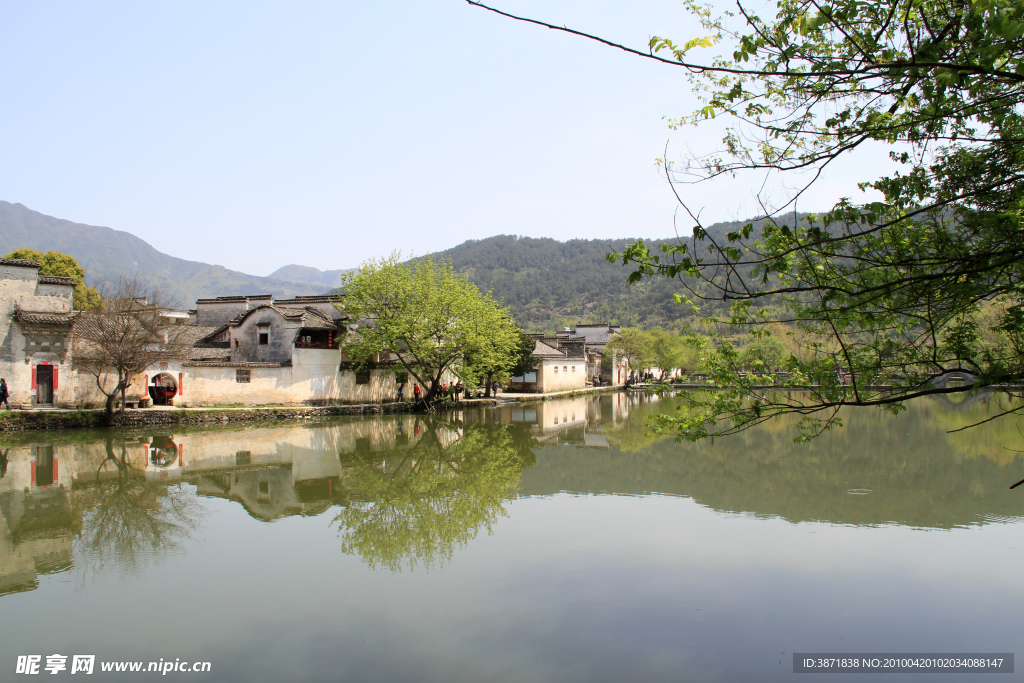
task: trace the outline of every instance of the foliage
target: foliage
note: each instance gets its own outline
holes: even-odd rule
[[[636,267],[630,281],[641,283],[647,275],[678,278],[683,287],[676,300],[691,304],[730,303],[729,324],[747,329],[779,321],[794,322],[808,337],[806,348],[786,361],[790,387],[808,387],[803,400],[762,395],[738,373],[741,362],[734,345],[722,343],[710,361],[716,381],[735,389],[692,400],[673,423],[680,436],[693,439],[736,432],[780,414],[796,413],[801,440],[837,424],[842,406],[883,406],[899,411],[903,401],[931,394],[964,392],[1024,379],[1021,234],[1024,205],[1024,40],[1024,6],[1014,0],[882,0],[878,2],[779,0],[767,20],[743,6],[717,19],[708,8],[688,3],[708,33],[680,45],[659,36],[651,39],[647,52],[602,42],[686,71],[705,99],[702,107],[672,125],[705,125],[713,118],[729,120],[720,151],[663,167],[675,193],[695,223],[691,237],[653,250],[641,242],[608,257]],[[779,202],[761,197],[767,220],[739,228],[721,239],[709,233],[684,201],[685,184],[749,173],[764,187],[764,174],[795,174],[801,184]],[[859,204],[844,199],[827,212],[800,220],[795,207],[828,165],[860,148],[867,152],[884,147],[898,170],[860,184],[881,198]],[[982,348],[976,315],[995,302],[1003,308],[990,331],[1000,334],[1004,344]],[[931,376],[961,370],[972,373],[965,386],[951,387],[930,382]],[[727,42],[726,54],[702,62],[690,61],[688,51]]]
[[[607,349],[617,352],[618,356],[626,361],[630,370],[636,372],[650,365],[654,357],[651,337],[642,330],[635,328],[622,328],[621,333],[616,335],[607,345]]]
[[[459,375],[461,380],[471,388],[483,385],[485,389],[485,396],[489,397],[494,383],[531,370],[537,362],[532,353],[536,345],[535,340],[521,331],[510,320],[505,324],[500,324],[493,334],[502,338],[490,338],[487,345],[479,351],[474,350],[466,353],[463,365]]]
[[[462,274],[456,272],[448,261],[425,258],[402,264],[397,253],[386,259],[368,261],[357,271],[344,273],[345,312],[358,324],[342,343],[343,352],[353,360],[369,362],[381,354],[392,353],[418,384],[428,389],[423,401],[432,403],[447,370],[472,382],[514,364],[520,339],[518,330],[508,313],[488,294],[483,294]]]
[[[760,372],[771,372],[777,369],[782,363],[786,355],[786,347],[778,337],[762,334],[744,349],[741,358],[741,364],[745,367]]]
[[[86,284],[85,279],[85,271],[75,258],[67,254],[51,250],[44,253],[28,248],[18,248],[5,255],[5,258],[33,260],[40,263],[39,275],[66,277],[72,278],[74,282],[73,306],[75,310],[95,310],[101,303],[100,295],[95,288]]]

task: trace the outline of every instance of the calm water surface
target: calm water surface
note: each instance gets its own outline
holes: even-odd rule
[[[17,655],[96,654],[98,670],[86,680],[150,680],[159,674],[101,673],[100,661],[209,660],[210,673],[170,673],[166,678],[211,681],[797,681],[816,676],[792,673],[792,652],[1017,652],[1024,633],[1024,488],[1007,489],[1024,475],[1023,440],[1012,417],[964,432],[947,432],[993,413],[999,398],[920,402],[898,417],[872,411],[847,414],[845,428],[808,445],[796,445],[785,422],[712,443],[682,444],[643,436],[646,416],[671,402],[621,394],[494,409],[468,410],[435,418],[388,416],[271,427],[4,435],[0,500],[0,681],[33,679],[15,674]],[[930,680],[936,676],[830,675],[828,681]],[[1016,675],[940,675],[938,680],[1024,680]]]

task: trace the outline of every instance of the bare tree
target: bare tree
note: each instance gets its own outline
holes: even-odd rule
[[[72,364],[80,372],[93,376],[99,389],[106,397],[106,412],[108,420],[112,418],[116,399],[120,397],[119,413],[124,410],[126,390],[131,386],[132,378],[154,363],[183,358],[187,351],[187,326],[175,325],[162,316],[159,293],[148,288],[146,283],[137,275],[122,275],[116,280],[101,286],[102,304],[96,312],[82,312],[76,319],[73,329],[74,342]]]

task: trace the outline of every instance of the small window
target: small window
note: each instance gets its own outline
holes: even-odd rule
[[[558,366],[554,366],[554,373],[557,374],[558,372]]]
[[[251,451],[236,451],[236,466],[245,466],[251,464]]]
[[[237,340],[234,340],[234,346],[236,349],[239,348],[239,340],[235,339]]]
[[[570,367],[572,367],[572,372],[575,373],[576,371],[576,367],[575,365]]]
[[[246,369],[236,369],[236,383],[250,383],[250,370]]]
[[[269,345],[269,332],[260,332],[258,336],[259,336],[259,342],[258,340],[259,345]]]
[[[370,373],[369,369],[364,371],[356,371],[356,385],[362,385],[369,384],[370,380]]]
[[[563,372],[567,372],[567,366],[563,366]]]

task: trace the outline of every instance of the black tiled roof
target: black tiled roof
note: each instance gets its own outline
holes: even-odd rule
[[[38,282],[42,284],[47,284],[74,285],[75,283],[74,279],[70,277],[56,276],[41,276],[38,277]]]
[[[29,324],[38,324],[69,325],[74,321],[74,314],[70,312],[62,313],[25,311],[17,309],[15,313],[15,317],[19,322]]]
[[[42,267],[38,261],[25,259],[0,258],[0,265],[17,267],[38,268]]]
[[[183,366],[190,367],[217,367],[240,368],[267,368],[290,367],[292,363],[252,362],[238,361],[234,362],[227,360],[190,360],[182,363]]]

